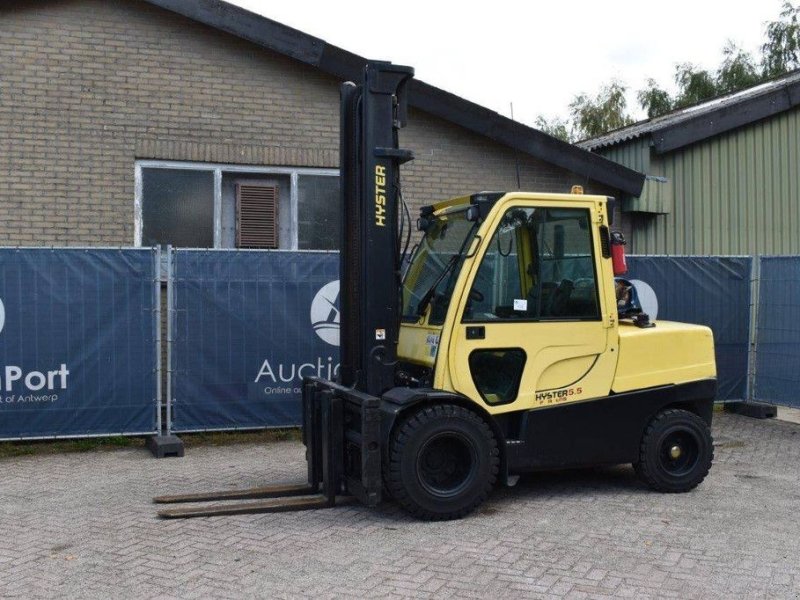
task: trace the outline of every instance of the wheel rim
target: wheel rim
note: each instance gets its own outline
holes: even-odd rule
[[[439,434],[429,439],[420,450],[417,457],[417,472],[420,483],[427,492],[438,497],[446,498],[456,496],[470,485],[475,476],[475,466],[477,462],[477,454],[473,444],[466,436],[456,433],[448,432]]]
[[[670,475],[678,477],[690,473],[698,463],[700,452],[701,443],[698,437],[694,432],[684,429],[669,431],[662,439],[659,449],[659,466]]]

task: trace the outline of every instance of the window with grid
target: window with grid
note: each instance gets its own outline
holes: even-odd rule
[[[154,245],[197,248],[238,248],[299,250],[337,250],[339,243],[339,178],[337,169],[311,169],[280,167],[259,167],[141,160],[136,165],[135,244],[145,246]]]

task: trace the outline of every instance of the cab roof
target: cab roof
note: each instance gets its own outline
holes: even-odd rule
[[[447,209],[462,205],[466,207],[470,205],[478,205],[482,204],[489,207],[493,206],[499,200],[509,195],[518,196],[522,196],[528,199],[554,199],[563,200],[579,198],[586,199],[590,198],[596,200],[614,200],[605,196],[593,195],[585,195],[581,193],[562,193],[515,191],[511,192],[499,191],[484,191],[465,196],[461,196],[438,202],[421,208],[421,215],[426,216]]]

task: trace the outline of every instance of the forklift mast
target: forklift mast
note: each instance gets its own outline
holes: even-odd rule
[[[398,130],[407,124],[407,87],[414,74],[413,68],[384,62],[372,62],[366,67],[363,84],[344,83],[341,87],[340,160],[341,201],[342,213],[340,268],[340,384],[376,396],[394,385],[394,365],[396,361],[400,322],[401,286],[399,204],[402,200],[400,185],[399,166],[413,158],[412,152],[398,147]]]

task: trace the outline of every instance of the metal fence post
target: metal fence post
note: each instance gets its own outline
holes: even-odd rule
[[[162,428],[162,383],[161,379],[162,375],[162,353],[161,310],[161,251],[160,246],[154,249],[154,275],[153,290],[154,298],[153,321],[156,348],[155,355],[156,390],[155,397],[156,419],[156,429],[159,435],[163,433]]]
[[[745,400],[750,401],[755,400],[755,383],[757,367],[759,302],[760,296],[761,262],[761,255],[752,256],[751,271],[751,283],[750,306],[749,316],[750,320],[748,352],[748,369],[746,387],[746,396]]]
[[[174,268],[175,252],[171,245],[167,245],[167,273],[166,275],[167,283],[167,365],[166,388],[167,408],[166,412],[167,430],[168,435],[172,435],[172,382],[173,366],[172,361],[174,337],[174,320],[175,316],[174,295]]]
[[[147,440],[147,446],[156,458],[162,458],[169,455],[184,457],[184,446],[182,441],[171,433],[171,411],[172,407],[171,380],[172,368],[171,364],[173,331],[172,324],[172,315],[173,311],[172,302],[173,292],[172,269],[173,251],[169,244],[166,249],[166,270],[162,272],[160,256],[161,252],[159,248],[158,284],[157,288],[159,310],[161,306],[161,294],[163,277],[166,279],[167,286],[166,341],[167,345],[166,370],[166,418],[162,420],[161,413],[162,406],[160,401],[163,390],[161,383],[162,369],[161,365],[162,321],[162,311],[158,311],[158,326],[159,332],[158,345],[159,375],[158,379],[159,395],[159,433]]]

